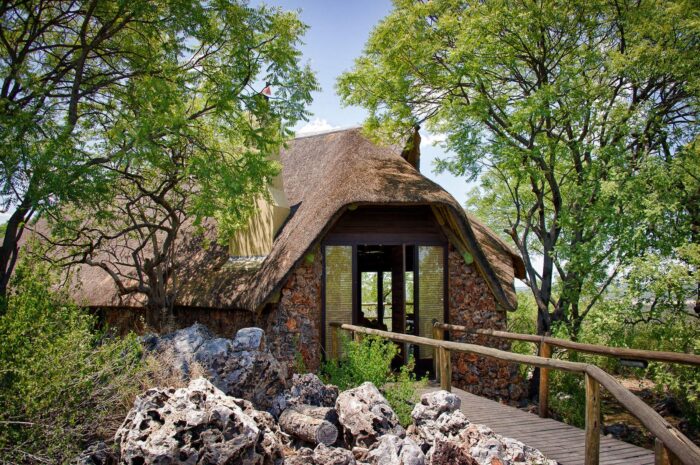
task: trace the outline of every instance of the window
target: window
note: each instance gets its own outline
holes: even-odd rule
[[[325,246],[325,307],[326,311],[325,344],[327,352],[331,347],[331,333],[329,323],[334,322],[344,324],[352,324],[352,306],[353,302],[352,269],[353,253],[352,246]]]
[[[432,338],[432,320],[436,319],[440,322],[444,322],[444,246],[418,246],[418,290],[419,336]],[[420,348],[421,358],[431,358],[433,354],[433,348],[425,346]]]

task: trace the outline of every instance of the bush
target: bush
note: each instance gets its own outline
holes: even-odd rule
[[[398,346],[377,336],[364,337],[361,342],[350,341],[345,335],[341,335],[342,356],[340,361],[334,360],[329,360],[322,366],[321,375],[324,382],[337,385],[341,391],[356,387],[365,382],[369,381],[382,390],[387,400],[396,413],[402,425],[407,426],[411,421],[410,414],[414,405],[418,400],[416,391],[418,387],[425,384],[424,380],[417,381],[413,373],[414,361],[410,356],[408,364],[402,366],[398,374],[394,373],[391,368],[392,361],[398,353]]]
[[[6,301],[6,312],[0,319],[0,462],[21,463],[68,463],[90,441],[112,437],[136,397],[143,387],[141,383],[145,373],[141,347],[134,335],[118,340],[96,331],[94,318],[50,289],[50,274],[38,264],[22,264],[17,269],[11,292]]]

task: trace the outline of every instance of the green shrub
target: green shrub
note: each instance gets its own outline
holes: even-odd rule
[[[63,295],[50,290],[50,274],[38,264],[22,264],[17,269],[11,292],[6,301],[6,311],[0,320],[0,462],[19,463],[67,463],[90,441],[112,436],[132,404],[134,396],[142,389],[143,366],[141,346],[133,335],[119,340],[95,331],[95,319],[66,300]]]
[[[413,373],[414,361],[410,356],[407,365],[402,366],[398,374],[393,372],[391,368],[392,361],[398,353],[398,346],[377,336],[364,337],[361,342],[350,341],[345,335],[341,335],[342,356],[340,361],[334,360],[329,360],[322,366],[321,375],[324,382],[337,385],[341,391],[356,387],[365,382],[369,381],[382,390],[387,400],[396,413],[402,425],[407,426],[411,421],[410,414],[417,399],[417,387],[426,384],[424,380],[417,381]]]

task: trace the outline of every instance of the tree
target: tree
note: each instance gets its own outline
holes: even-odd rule
[[[699,82],[696,70],[700,62],[699,10],[694,2],[643,2],[618,0],[519,2],[508,0],[469,2],[461,0],[424,1],[395,0],[393,11],[376,27],[354,69],[340,77],[337,87],[345,103],[363,105],[371,112],[365,126],[378,137],[406,135],[416,123],[447,135],[445,146],[455,154],[437,166],[472,180],[480,176],[480,187],[470,201],[493,228],[506,233],[525,261],[527,280],[538,307],[538,334],[543,334],[559,321],[575,336],[588,312],[601,298],[614,278],[635,255],[696,239],[684,219],[693,207],[653,195],[662,202],[652,205],[644,201],[663,185],[666,192],[679,190],[678,184],[663,174],[682,157],[683,148],[698,135],[697,119]],[[697,183],[686,192],[697,192]]]
[[[55,1],[3,3],[0,34],[2,87],[0,91],[2,198],[4,211],[14,209],[7,226],[0,257],[0,294],[4,295],[19,249],[18,244],[27,223],[38,213],[51,214],[60,220],[56,230],[65,232],[76,226],[81,218],[68,220],[58,213],[67,208],[96,215],[92,219],[103,220],[116,212],[99,209],[127,191],[124,180],[140,179],[148,194],[140,197],[133,191],[134,198],[154,200],[154,189],[161,182],[197,181],[186,210],[199,223],[204,216],[217,218],[223,235],[239,225],[274,168],[264,161],[264,155],[277,149],[290,134],[289,126],[307,115],[304,109],[316,84],[310,69],[299,64],[299,40],[306,28],[295,14],[263,6],[251,7],[243,0],[153,2],[140,0],[116,2]],[[268,100],[258,94],[267,80],[276,88],[275,98]]]

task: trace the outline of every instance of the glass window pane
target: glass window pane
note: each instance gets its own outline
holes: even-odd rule
[[[331,332],[329,324],[333,322],[344,324],[352,324],[352,261],[353,257],[352,246],[325,246],[325,307],[326,315],[325,342],[326,352],[331,350]]]
[[[444,248],[440,246],[418,246],[418,288],[419,336],[432,338],[432,319],[444,322]],[[433,358],[433,348],[424,346],[420,348],[421,358]]]
[[[389,270],[388,272],[383,272],[383,286],[382,293],[384,305],[384,318],[383,322],[388,331],[393,331],[393,324],[392,313],[393,309],[392,304],[392,274]]]
[[[414,271],[408,271],[404,273],[405,287],[405,317],[406,327],[404,331],[399,331],[408,334],[415,334],[415,317],[414,308],[415,304],[414,299]]]
[[[369,321],[359,321],[359,325],[364,325],[369,322],[369,326],[374,327],[378,326],[377,320],[378,316],[378,272],[361,272],[361,304],[360,308],[361,316],[361,320],[365,319]]]

